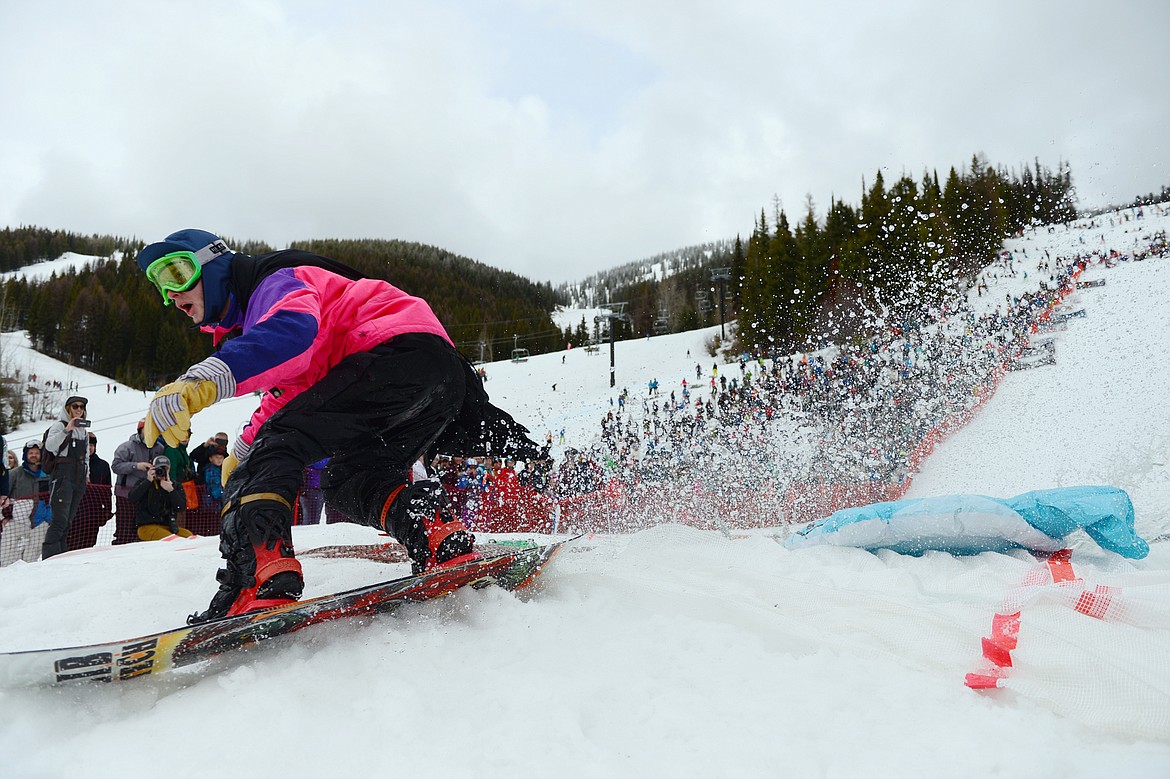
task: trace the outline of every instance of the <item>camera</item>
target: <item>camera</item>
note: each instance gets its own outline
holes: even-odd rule
[[[77,428],[89,428],[91,425],[91,421],[87,419],[76,419],[74,422],[74,426]]]

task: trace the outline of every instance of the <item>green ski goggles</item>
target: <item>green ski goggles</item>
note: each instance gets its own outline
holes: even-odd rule
[[[165,255],[152,262],[147,268],[146,273],[148,279],[159,291],[166,306],[172,303],[167,292],[184,292],[192,288],[201,278],[201,265],[195,253],[187,251],[177,251]]]
[[[194,252],[183,250],[179,250],[168,253],[151,262],[145,270],[147,277],[160,293],[166,306],[172,304],[167,292],[181,293],[189,290],[198,283],[202,275],[202,266],[222,256],[229,256],[233,253],[223,240],[217,238],[210,243]]]

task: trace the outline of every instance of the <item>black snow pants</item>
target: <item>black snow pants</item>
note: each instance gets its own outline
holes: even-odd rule
[[[245,460],[232,472],[225,488],[220,548],[230,573],[250,577],[256,568],[253,545],[283,543],[291,550],[292,508],[307,465],[330,456],[321,484],[327,505],[359,523],[377,527],[387,498],[408,480],[409,471],[418,457],[439,452],[461,454],[492,453],[534,456],[539,452],[514,419],[489,403],[481,381],[470,364],[444,339],[430,334],[407,334],[393,338],[369,351],[350,355],[262,425]]]
[[[42,560],[67,551],[67,535],[85,492],[85,482],[77,482],[65,476],[52,480],[49,499],[52,515],[50,527],[46,534],[42,549]]]

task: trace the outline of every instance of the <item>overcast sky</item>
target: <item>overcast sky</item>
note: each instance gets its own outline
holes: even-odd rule
[[[975,151],[997,164],[1070,161],[1082,207],[1122,201],[1170,183],[1170,86],[1165,52],[1170,9],[1168,0],[959,2],[901,0],[849,3],[798,3],[775,0],[322,0],[198,0],[0,0],[0,226],[31,225],[155,240],[176,229],[197,226],[239,239],[261,239],[279,247],[301,238],[395,238],[433,244],[539,281],[562,282],[678,247],[751,233],[754,217],[778,196],[788,213],[802,215],[809,194],[822,216],[831,195],[859,204],[862,184],[880,167],[888,178],[966,165]]]

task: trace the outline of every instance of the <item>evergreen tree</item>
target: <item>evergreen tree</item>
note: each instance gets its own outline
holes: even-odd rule
[[[864,183],[859,211],[833,198],[821,229],[810,201],[804,220],[792,233],[782,212],[778,212],[776,231],[765,248],[760,238],[763,213],[744,254],[746,272],[742,275],[740,336],[746,346],[766,347],[777,342],[789,345],[814,345],[826,338],[847,338],[862,308],[869,307],[880,314],[870,325],[881,327],[911,315],[920,307],[940,304],[952,292],[957,279],[992,260],[1004,237],[1037,221],[1069,220],[1075,213],[1071,175],[1063,162],[1055,175],[1041,167],[1023,168],[1019,174],[991,167],[981,155],[973,155],[966,173],[951,167],[944,186],[940,186],[937,172],[925,173],[920,183],[905,175],[888,188],[880,169],[869,187]]]

